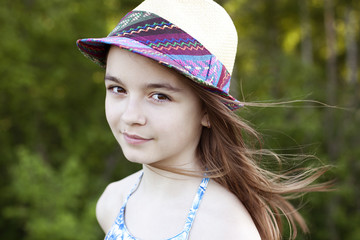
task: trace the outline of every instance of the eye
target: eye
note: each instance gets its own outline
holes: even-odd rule
[[[151,96],[155,101],[161,102],[165,101],[169,101],[171,100],[167,95],[160,93],[156,93]]]
[[[118,94],[127,92],[121,87],[117,86],[111,86],[107,88],[109,89],[108,90],[113,93]]]

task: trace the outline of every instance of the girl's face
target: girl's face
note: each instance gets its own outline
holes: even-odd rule
[[[146,164],[160,163],[164,166],[184,166],[188,164],[196,164],[196,152],[203,126],[207,125],[207,117],[201,106],[201,102],[192,89],[185,82],[190,81],[171,70],[147,58],[116,47],[111,47],[108,56],[105,80],[106,90],[106,116],[111,129],[125,156],[129,161]]]

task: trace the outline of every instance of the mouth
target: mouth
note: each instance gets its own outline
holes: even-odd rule
[[[148,142],[152,140],[151,138],[144,138],[140,136],[126,133],[123,133],[124,138],[127,143],[133,145],[137,145],[142,144]]]

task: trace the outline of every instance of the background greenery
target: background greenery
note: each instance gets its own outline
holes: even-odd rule
[[[77,38],[106,36],[124,14],[135,7],[140,0],[1,0],[0,5],[0,155],[1,173],[0,190],[0,238],[33,240],[52,239],[102,239],[104,235],[96,223],[94,207],[99,196],[109,182],[122,178],[140,167],[126,163],[107,125],[104,114],[104,102],[103,71],[83,57],[76,47],[75,42]],[[288,149],[286,153],[315,153],[324,163],[336,166],[327,177],[337,179],[337,192],[311,194],[302,200],[302,213],[307,218],[311,231],[310,235],[302,235],[297,239],[360,239],[360,161],[360,129],[359,44],[360,0],[341,0],[218,0],[231,15],[238,29],[239,45],[232,86],[232,94],[247,101],[283,101],[299,99],[310,99],[352,109],[348,111],[319,107],[313,104],[295,104],[285,108],[245,108],[238,112],[264,134],[267,146],[276,149]]]

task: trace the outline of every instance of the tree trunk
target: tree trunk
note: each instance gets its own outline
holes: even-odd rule
[[[313,48],[311,38],[311,27],[309,9],[308,4],[308,0],[299,0],[300,10],[301,31],[301,52],[302,62],[308,64],[312,64],[313,62]]]
[[[351,109],[357,109],[360,104],[360,89],[359,83],[357,80],[358,71],[357,67],[358,61],[358,49],[356,41],[356,32],[358,20],[354,10],[348,5],[345,10],[345,24],[346,30],[345,34],[346,44],[346,93],[346,104]],[[359,119],[353,116],[355,115],[353,111],[347,111],[344,115],[344,124],[346,132],[345,139],[347,145],[346,151],[351,151],[358,148],[360,142],[360,138],[359,134],[355,134],[357,129],[355,126],[360,126]],[[347,160],[350,177],[347,183],[350,186],[354,186],[354,189],[359,189],[360,181],[358,177],[360,172],[360,164],[356,154],[351,154]],[[354,190],[355,200],[356,198],[354,212],[360,212],[360,195],[359,191]]]
[[[356,25],[357,27],[356,17],[354,11],[348,6],[345,11],[345,15],[346,33],[345,37],[346,39],[346,69],[347,67],[346,78],[347,82],[351,85],[355,85],[357,78],[357,53],[358,49],[356,43]]]
[[[335,23],[334,16],[334,5],[333,0],[324,0],[324,17],[326,44],[326,49],[327,57],[326,62],[326,66],[327,88],[326,86],[327,103],[331,105],[336,105],[337,99],[336,95],[337,83],[336,41]],[[330,164],[335,164],[338,154],[339,149],[337,143],[337,139],[335,119],[335,115],[334,111],[330,107],[327,111],[325,115],[325,131],[327,150]],[[335,214],[339,199],[335,196],[329,200],[327,205],[328,211],[327,223],[330,234],[330,240],[336,240],[340,239],[335,223]]]

